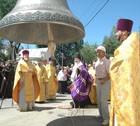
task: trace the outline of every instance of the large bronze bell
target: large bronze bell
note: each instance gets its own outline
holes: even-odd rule
[[[17,42],[33,44],[45,45],[52,46],[51,42],[52,43],[62,43],[60,44],[72,42],[79,40],[83,38],[85,34],[84,28],[82,24],[71,12],[69,8],[66,0],[18,0],[15,7],[14,7],[12,11],[3,18],[0,22],[0,36],[9,40]]]

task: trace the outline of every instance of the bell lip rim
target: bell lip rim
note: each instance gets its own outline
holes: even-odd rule
[[[4,37],[0,36],[1,37],[7,40],[19,43],[25,44],[29,44],[42,45],[48,45],[48,41],[43,41],[47,43],[46,44],[42,43],[44,44],[40,43],[35,42],[37,43],[34,42],[23,42],[11,40]],[[55,42],[57,44],[55,45],[60,44],[68,44],[77,42],[83,39],[85,37],[84,35],[81,39],[77,39],[69,41],[61,42],[57,42],[59,41]]]
[[[76,28],[84,32],[85,33],[84,25],[83,28],[79,27],[75,25],[64,23],[66,22],[60,22],[54,21],[51,23],[49,24],[61,24],[59,25],[67,24],[64,26],[68,26],[71,27]],[[46,24],[50,22],[51,21],[44,21],[46,22],[40,21],[42,22],[36,23],[39,21],[35,21],[31,22],[27,21],[25,22],[26,21],[22,22],[19,22],[18,24],[21,25],[19,24],[26,24],[31,23],[35,24],[33,23],[40,24],[38,23],[44,24],[42,23]],[[18,23],[15,23],[10,24],[1,26],[0,25],[0,30],[6,27],[7,27],[11,26]]]

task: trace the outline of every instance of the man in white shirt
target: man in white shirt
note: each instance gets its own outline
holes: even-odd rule
[[[97,90],[96,88],[97,96],[97,100],[99,111],[100,116],[99,114],[99,116],[103,118],[104,121],[103,121],[102,125],[108,125],[109,123],[109,115],[108,104],[107,102],[109,94],[110,88],[109,75],[110,61],[105,57],[106,51],[105,47],[101,46],[99,46],[96,50],[98,59],[95,64],[95,82],[97,86],[96,85]]]
[[[64,72],[64,68],[62,68],[59,72],[57,78],[58,76],[59,86],[58,93],[63,94],[66,92],[67,80],[67,78]]]

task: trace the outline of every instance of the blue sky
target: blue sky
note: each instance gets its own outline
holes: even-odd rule
[[[95,43],[101,44],[103,41],[104,36],[109,36],[111,32],[113,26],[115,26],[119,18],[128,18],[134,21],[133,27],[132,31],[136,31],[139,32],[140,20],[140,0],[110,0],[109,2],[100,12],[85,29],[86,34],[84,38],[84,41],[91,43],[91,44],[97,42]],[[107,0],[67,0],[71,11],[83,24],[85,26],[86,24],[95,14],[103,5]]]

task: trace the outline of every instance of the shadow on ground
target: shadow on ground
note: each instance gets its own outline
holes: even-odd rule
[[[74,116],[72,117],[67,117],[54,120],[46,125],[47,126],[102,126],[102,125],[101,122],[102,124],[102,119],[100,118],[98,118],[94,116]]]
[[[62,99],[58,98],[60,99],[50,100],[48,100],[44,103],[48,103],[46,104],[51,103],[62,103],[63,101],[67,101],[68,100],[72,101],[73,100],[66,98],[68,99]]]
[[[67,97],[63,94],[59,94],[57,95],[55,96],[57,97]]]
[[[0,109],[9,109],[18,108],[14,106],[8,107],[10,106],[4,107],[2,106]]]
[[[33,111],[39,111],[48,110],[55,109],[55,107],[38,107],[36,105]]]

